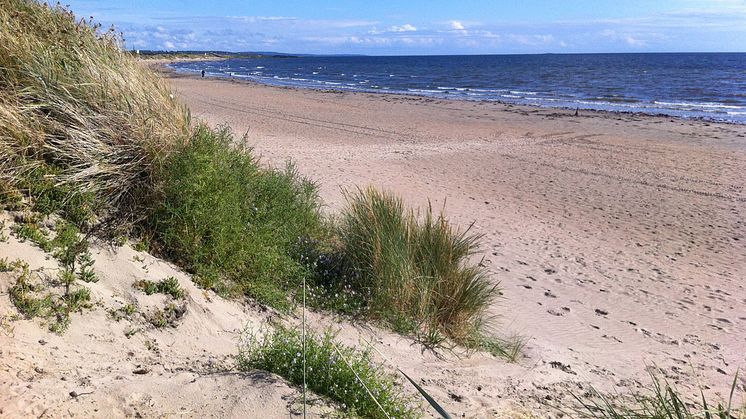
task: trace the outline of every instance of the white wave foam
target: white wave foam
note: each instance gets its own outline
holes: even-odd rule
[[[705,103],[689,102],[676,102],[654,101],[655,104],[663,106],[672,107],[704,108],[732,109],[746,109],[746,107],[730,105],[727,105],[719,103],[703,102]]]

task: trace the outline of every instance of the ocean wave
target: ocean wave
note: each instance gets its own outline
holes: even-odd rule
[[[429,93],[438,94],[442,92],[438,90],[422,89],[411,88],[406,90],[407,92],[418,93]]]
[[[727,105],[720,103],[714,103],[708,102],[704,103],[690,102],[672,102],[658,101],[654,101],[655,104],[663,106],[678,107],[701,108],[711,108],[734,109],[746,109],[746,107],[731,105]]]
[[[473,88],[469,90],[476,92],[491,93],[502,93],[509,92],[509,90],[507,89],[497,89],[477,88]]]

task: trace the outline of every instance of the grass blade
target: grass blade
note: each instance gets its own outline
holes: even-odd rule
[[[398,369],[399,371],[420,393],[436,411],[440,414],[443,419],[451,419],[451,416],[446,412],[444,408],[437,403],[426,391],[413,380],[405,373],[400,369]]]

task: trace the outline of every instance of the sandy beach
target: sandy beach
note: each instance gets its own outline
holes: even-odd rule
[[[330,214],[344,205],[343,190],[371,184],[400,194],[411,205],[443,207],[451,220],[484,235],[485,262],[505,295],[492,309],[498,333],[523,336],[529,342],[518,368],[494,360],[486,370],[464,360],[462,378],[471,381],[496,380],[492,385],[505,389],[510,383],[540,391],[574,382],[589,382],[601,389],[624,393],[649,382],[646,367],[657,365],[672,383],[696,391],[696,385],[726,397],[737,369],[746,366],[746,292],[743,281],[746,271],[746,126],[654,116],[597,112],[534,108],[482,102],[449,101],[410,96],[312,91],[219,80],[171,75],[171,82],[179,97],[190,107],[193,116],[213,125],[226,124],[245,138],[267,164],[279,166],[291,158],[304,174],[318,181]],[[422,365],[408,364],[415,371]]]
[[[494,103],[435,100],[422,97],[300,90],[167,74],[177,96],[189,106],[193,117],[215,126],[226,124],[245,139],[266,165],[281,166],[292,159],[302,173],[319,182],[327,214],[334,215],[344,204],[344,190],[373,185],[401,194],[409,205],[442,207],[453,222],[484,235],[484,263],[504,295],[490,308],[495,336],[525,340],[522,356],[515,363],[484,353],[428,351],[411,339],[373,325],[326,314],[310,313],[308,327],[318,331],[331,328],[341,343],[359,347],[371,342],[382,355],[377,361],[396,365],[415,379],[455,417],[502,418],[563,417],[560,410],[574,404],[573,394],[588,394],[591,388],[610,394],[627,395],[650,388],[647,367],[660,367],[659,375],[693,398],[702,390],[709,396],[727,398],[736,371],[746,365],[746,242],[746,190],[746,126],[636,115],[520,107]],[[51,334],[42,321],[21,318],[7,295],[19,272],[0,272],[0,377],[0,417],[300,417],[302,409],[300,391],[275,374],[238,372],[235,361],[243,330],[262,330],[278,319],[299,326],[300,315],[282,315],[249,302],[227,300],[198,286],[177,266],[126,245],[118,247],[95,240],[91,248],[97,282],[89,284],[93,308],[74,315],[64,335]],[[61,267],[50,255],[10,231],[15,219],[24,215],[10,212],[0,215],[0,259],[24,259],[33,275],[52,277]],[[165,295],[147,295],[132,286],[138,280],[156,281],[175,277],[184,291],[183,316],[170,328],[153,327],[149,320],[169,301]],[[329,413],[334,407],[313,396],[309,412],[313,418]],[[138,308],[132,315],[121,315],[127,305]],[[742,374],[737,384],[742,392],[746,384]]]
[[[607,5],[475,2],[467,8],[454,2],[324,3],[235,2],[106,4],[0,0],[0,359],[0,418],[316,418],[435,419],[746,418],[746,28],[743,1],[632,2],[621,8]]]

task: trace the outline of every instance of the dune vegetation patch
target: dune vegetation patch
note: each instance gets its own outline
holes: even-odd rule
[[[18,204],[19,196],[30,198],[27,202],[33,209],[45,214],[58,212],[81,227],[97,222],[101,225],[122,224],[135,220],[150,203],[154,170],[176,141],[187,139],[190,129],[188,110],[175,100],[166,82],[134,60],[122,47],[122,37],[113,29],[105,30],[89,21],[79,20],[66,8],[28,0],[0,0],[0,138],[0,195],[4,205]]]
[[[456,228],[449,223],[443,214],[435,214],[430,206],[420,213],[405,208],[401,199],[391,194],[366,188],[348,196],[348,204],[342,215],[339,230],[345,253],[357,271],[358,276],[352,285],[360,289],[360,293],[367,296],[371,314],[385,320],[399,330],[416,333],[423,342],[436,346],[448,338],[465,344],[481,334],[486,310],[499,293],[497,285],[490,281],[485,268],[472,258],[478,254],[481,236]]]
[[[227,129],[214,131],[204,126],[197,126],[191,140],[179,145],[166,161],[160,174],[162,195],[161,202],[143,225],[158,250],[194,273],[198,284],[226,295],[248,295],[263,303],[282,309],[290,308],[289,292],[298,287],[306,270],[292,252],[299,237],[317,237],[323,233],[316,186],[302,176],[290,165],[284,170],[262,169],[246,147],[235,141]]]
[[[147,244],[150,250],[175,262],[193,274],[197,283],[227,296],[247,296],[286,312],[294,307],[302,279],[308,279],[312,307],[374,317],[436,345],[446,337],[464,343],[480,328],[485,308],[497,291],[479,265],[466,262],[477,250],[479,237],[455,230],[442,216],[426,212],[422,220],[403,210],[398,199],[371,190],[353,198],[339,225],[321,217],[316,185],[299,174],[291,164],[283,170],[263,167],[252,155],[250,149],[226,129],[214,129],[192,122],[188,110],[176,100],[166,82],[124,50],[121,33],[78,19],[68,9],[28,0],[0,0],[0,199],[3,209],[57,216],[85,236],[131,236]],[[21,225],[18,234],[53,252],[51,243],[34,225]],[[72,262],[84,268],[85,260]]]
[[[301,334],[295,330],[280,327],[264,335],[245,333],[238,359],[239,368],[246,371],[257,369],[265,370],[280,375],[299,387],[307,384],[307,388],[317,394],[325,396],[338,403],[345,412],[353,417],[380,418],[411,418],[423,416],[413,399],[404,396],[394,377],[373,361],[369,351],[362,351],[336,343],[334,334],[329,332],[319,335],[311,333],[306,335],[304,341]]]
[[[708,400],[701,388],[699,398],[690,399],[679,389],[665,378],[661,378],[662,371],[655,368],[649,368],[648,372],[652,381],[645,392],[634,395],[624,395],[612,396],[601,393],[593,388],[581,395],[572,394],[577,403],[576,407],[560,409],[572,417],[595,419],[741,419],[746,418],[746,405],[743,400],[738,400],[736,392],[738,386],[739,372],[735,374],[728,398],[724,400]]]

